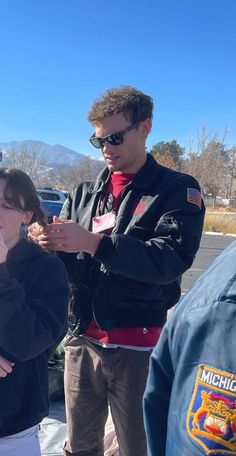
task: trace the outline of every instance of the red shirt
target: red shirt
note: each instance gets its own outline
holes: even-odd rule
[[[115,328],[108,331],[104,331],[100,329],[94,320],[92,320],[84,336],[97,340],[100,343],[131,346],[135,347],[154,347],[159,339],[162,328],[158,327],[147,328],[139,327],[132,328],[128,327],[122,328]],[[119,206],[119,202],[121,194],[124,188],[133,178],[135,174],[112,174],[108,187],[108,193],[113,194],[113,208],[116,212]]]

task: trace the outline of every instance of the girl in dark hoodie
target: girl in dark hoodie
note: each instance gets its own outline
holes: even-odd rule
[[[63,264],[58,258],[22,236],[25,227],[31,223],[37,221],[41,224],[45,224],[44,214],[41,209],[39,199],[34,186],[28,175],[18,169],[6,169],[0,168],[0,455],[8,456],[40,456],[40,449],[38,439],[38,425],[48,413],[49,407],[48,380],[48,360],[57,345],[65,334],[67,327],[67,312],[68,290],[66,274]]]

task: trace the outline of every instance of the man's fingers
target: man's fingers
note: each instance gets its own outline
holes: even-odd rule
[[[32,235],[32,234],[28,232],[27,236],[29,240],[33,241],[34,243],[38,243],[38,238],[37,237]]]
[[[54,231],[54,232],[46,234],[47,235],[41,235],[38,237],[38,241],[39,243],[43,242],[47,242],[51,244],[51,243],[53,244],[57,243],[55,244],[61,243],[65,241],[65,237],[62,232],[58,232]]]
[[[4,368],[6,370],[13,368],[11,367],[14,366],[14,363],[1,356],[0,357],[0,366]]]
[[[53,223],[56,224],[60,223],[60,220],[58,216],[53,216]]]
[[[61,242],[53,240],[48,240],[46,241],[40,241],[39,244],[40,246],[45,248],[51,251],[63,251],[65,247],[65,245]]]
[[[12,372],[12,369],[14,365],[14,363],[9,361],[6,359],[0,356],[0,375],[1,377],[5,377],[7,374]]]
[[[3,378],[7,376],[7,372],[3,369],[0,367],[0,378]]]

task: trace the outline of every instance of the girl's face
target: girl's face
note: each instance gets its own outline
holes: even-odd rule
[[[18,241],[20,237],[20,231],[22,224],[27,225],[30,221],[32,217],[32,212],[28,211],[21,211],[17,209],[13,206],[4,200],[4,189],[6,185],[6,181],[4,178],[0,178],[0,231],[4,240],[6,245],[7,245],[8,249],[12,248]]]

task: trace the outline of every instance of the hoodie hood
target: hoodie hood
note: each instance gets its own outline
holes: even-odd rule
[[[7,260],[7,264],[11,264],[16,263],[23,262],[34,259],[35,257],[39,257],[48,253],[48,255],[52,255],[51,254],[37,244],[25,238],[19,240],[15,246],[9,251],[9,254]]]

